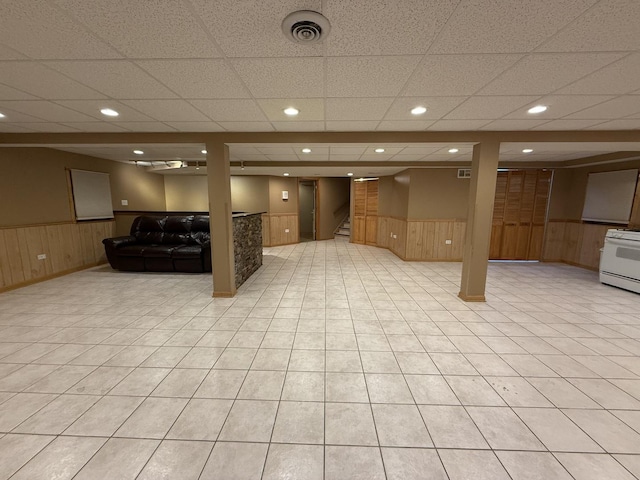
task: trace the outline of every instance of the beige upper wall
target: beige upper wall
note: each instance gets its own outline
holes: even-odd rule
[[[269,177],[269,213],[273,215],[284,214],[298,214],[298,178],[288,177],[273,177]],[[282,200],[282,191],[288,191],[288,200]]]
[[[378,182],[379,192],[378,214],[381,216],[387,216],[404,219],[408,218],[409,200],[409,192],[411,180],[409,169],[392,176],[386,177],[381,177]]]
[[[66,169],[73,168],[106,173],[110,174],[111,193],[114,210],[165,210],[164,182],[162,176],[148,173],[137,166],[45,148],[0,148],[0,166],[2,170],[0,177],[0,201],[4,207],[0,211],[0,226],[11,226],[74,221],[71,211]],[[121,200],[128,200],[129,206],[121,206]]]
[[[410,185],[408,203],[408,213],[407,218],[416,220],[425,219],[466,219],[468,206],[469,184],[469,179],[457,179],[457,168],[445,169],[410,169]]]
[[[624,170],[636,168],[640,169],[640,160],[629,161],[612,164],[604,164],[568,169],[559,169],[554,171],[548,218],[551,220],[581,220],[585,197],[588,178],[589,173]]]
[[[207,175],[164,175],[164,180],[167,211],[209,211]]]
[[[231,187],[232,209],[235,211],[251,212],[253,213],[269,211],[269,177],[261,176],[231,176]]]

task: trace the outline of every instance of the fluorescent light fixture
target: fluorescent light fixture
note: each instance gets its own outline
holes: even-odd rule
[[[101,113],[106,116],[115,117],[119,116],[119,113],[116,111],[112,109],[108,108],[104,108],[100,110]]]
[[[347,176],[351,176],[355,175],[351,172],[347,173]]]
[[[283,176],[289,176],[289,174],[290,173],[287,172],[283,173]]]
[[[293,107],[289,107],[285,109],[284,108],[284,113],[289,116],[295,116],[299,114],[299,110]]]
[[[448,150],[448,152],[453,154],[454,153],[458,153],[459,151],[460,150],[456,148],[452,148]]]
[[[304,153],[311,153],[311,149],[309,148],[303,148],[302,151]]]
[[[427,112],[427,108],[423,106],[417,106],[412,109],[411,112],[414,115],[421,115]]]
[[[201,150],[201,153],[206,155],[207,154],[207,150],[206,149],[202,149],[204,150]]]
[[[536,114],[541,113],[547,110],[548,108],[547,106],[543,105],[536,105],[536,106],[529,108],[528,111],[529,114]]]
[[[524,150],[523,148],[522,153],[532,153],[533,151],[533,149],[527,148],[525,149]]]
[[[137,155],[143,155],[144,153],[144,151],[137,149],[132,151],[134,152],[133,153]]]
[[[0,118],[5,118],[5,115],[4,114],[0,112]]]
[[[385,149],[383,148],[376,148],[374,151],[377,153],[381,153],[385,152]]]

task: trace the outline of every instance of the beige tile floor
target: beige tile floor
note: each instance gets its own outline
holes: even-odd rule
[[[640,295],[599,284],[596,273],[564,265],[496,263],[490,265],[486,303],[463,303],[457,298],[460,270],[459,263],[405,263],[383,249],[330,241],[266,249],[263,267],[230,299],[212,299],[210,275],[117,273],[103,266],[0,295],[0,478],[36,479],[386,479],[630,479],[640,477]]]

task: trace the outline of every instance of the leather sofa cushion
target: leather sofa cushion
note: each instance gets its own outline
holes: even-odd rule
[[[122,256],[142,256],[145,249],[148,248],[148,245],[134,244],[136,245],[128,245],[117,249],[117,255]]]
[[[189,233],[192,228],[192,223],[194,219],[193,215],[189,216],[169,216],[166,221],[164,225],[164,232],[174,234],[172,233],[182,234]]]
[[[202,247],[198,245],[187,245],[183,246],[179,246],[173,250],[171,254],[172,258],[182,258],[180,259],[189,258],[200,258],[202,250]]]
[[[173,250],[179,246],[176,245],[152,245],[146,247],[141,254],[145,257],[159,257],[170,258]]]

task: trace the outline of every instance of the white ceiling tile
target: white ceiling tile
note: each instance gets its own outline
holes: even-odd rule
[[[333,57],[327,59],[327,97],[381,97],[398,95],[419,62],[420,57],[414,56],[399,56],[395,57]]]
[[[371,131],[375,129],[379,122],[377,121],[326,121],[326,127],[328,131]]]
[[[13,49],[5,45],[0,44],[0,60],[11,60],[26,59],[26,57]]]
[[[242,156],[245,155],[260,155],[259,151],[256,147],[239,144],[231,144],[229,146],[230,152],[234,155]]]
[[[68,126],[84,132],[127,132],[124,128],[114,124],[106,122],[97,122],[68,122],[64,124]]]
[[[434,120],[404,120],[406,121],[398,120],[386,120],[388,121],[383,121],[377,126],[376,130],[381,131],[415,131],[424,130],[433,124]]]
[[[640,71],[640,54],[632,54],[589,75],[558,91],[558,93],[573,94],[592,94],[596,93],[607,94],[623,94],[632,92],[636,89],[638,82],[638,74]]]
[[[259,154],[260,155],[252,154],[236,154],[237,157],[243,160],[248,161],[265,161],[269,159],[265,156],[267,155]]]
[[[27,133],[35,131],[22,125],[27,125],[25,124],[14,124],[4,123],[0,121],[0,132],[5,133]]]
[[[327,54],[331,56],[354,55],[392,55],[425,54],[433,39],[444,25],[456,6],[458,0],[404,0],[391,4],[381,1],[358,2],[339,0],[328,0],[326,4],[326,15],[332,23],[332,31],[327,40]]]
[[[208,121],[212,120],[196,109],[194,106],[183,100],[126,100],[122,102],[153,119],[160,121]]]
[[[177,130],[167,124],[160,122],[109,122],[133,132],[139,131],[140,132],[174,132]]]
[[[224,129],[214,122],[165,122],[174,128],[179,131],[184,132],[217,132],[224,131]]]
[[[277,131],[291,131],[289,132],[298,131],[302,132],[309,131],[322,131],[325,129],[325,125],[323,121],[313,121],[309,122],[271,122]]]
[[[226,99],[222,100],[192,100],[191,103],[197,108],[203,112],[211,119],[218,122],[227,121],[250,122],[267,120],[265,116],[258,105],[255,100],[245,99]]]
[[[324,105],[324,99],[285,98],[281,99],[261,99],[256,101],[269,120],[279,122],[292,123],[311,121],[323,121],[325,116]],[[299,114],[294,117],[288,116],[284,113],[284,109],[289,107],[294,107],[299,110]]]
[[[437,146],[431,146],[430,144],[426,144],[423,146],[413,146],[404,148],[400,151],[399,155],[406,155],[417,156],[415,155],[424,156],[438,151],[442,149]]]
[[[513,119],[504,119],[502,120],[496,120],[487,124],[480,128],[480,130],[497,131],[514,131],[529,130],[548,121],[543,119],[531,119],[527,120]]]
[[[261,132],[274,131],[273,126],[268,122],[261,122],[257,121],[253,122],[228,122],[218,122],[222,127],[231,132]]]
[[[540,46],[537,50],[544,51],[637,51],[640,47],[640,33],[638,20],[640,16],[640,3],[636,0],[605,0],[600,2],[582,16],[570,24],[559,33]]]
[[[613,99],[613,96],[595,95],[551,95],[540,98],[518,110],[506,116],[505,119],[519,119],[526,120],[542,119],[547,121],[553,119],[561,118],[565,116],[609,100]],[[547,110],[539,114],[528,114],[527,109],[535,105],[543,105],[548,106]]]
[[[614,53],[572,54],[535,54],[526,56],[477,93],[481,95],[519,95],[534,94],[543,95],[548,94],[595,71],[604,66],[619,59],[623,55]]]
[[[359,161],[389,161],[395,155],[385,153],[381,154],[369,153],[365,153],[360,157]]]
[[[19,125],[30,129],[35,131],[53,133],[57,133],[78,132],[82,130],[75,128],[66,125],[57,123],[49,122],[39,122],[35,123],[23,123]]]
[[[62,100],[55,103],[71,109],[72,109],[99,120],[112,122],[116,121],[133,122],[144,122],[152,120],[152,118],[137,111],[133,108],[122,103],[111,100]],[[104,108],[111,108],[119,113],[119,117],[106,117],[99,111]]]
[[[0,30],[0,42],[29,57],[43,59],[105,58],[118,58],[122,56],[56,8],[53,1],[2,1],[0,5],[0,16],[3,20]]]
[[[35,97],[19,90],[0,84],[0,100],[23,100],[38,99]]]
[[[183,98],[201,99],[220,98],[249,98],[249,94],[238,77],[224,59],[208,59],[161,60],[138,61],[137,64]]]
[[[510,55],[506,54],[496,55],[483,54],[485,55],[427,55],[412,76],[403,92],[404,96],[451,96],[472,95],[520,59],[523,55]]]
[[[451,120],[488,119],[494,119],[499,118],[535,100],[538,97],[530,96],[486,96],[484,97],[471,97],[447,115],[444,119]]]
[[[549,130],[581,130],[593,125],[597,124],[602,122],[599,120],[579,120],[557,119],[558,120],[553,120],[532,129],[544,131]]]
[[[271,155],[266,155],[268,160],[275,161],[291,162],[295,162],[298,161],[298,157],[295,155],[287,155],[269,154]]]
[[[306,10],[321,11],[323,3],[319,0],[283,0],[275,2],[239,2],[235,0],[225,0],[213,2],[209,0],[191,0],[190,2],[201,19],[202,23],[209,31],[227,57],[281,57],[304,56],[321,56],[323,51],[323,44],[303,45],[292,42],[285,37],[281,30],[281,23],[288,14],[298,10]]]
[[[466,158],[471,159],[471,153],[466,156],[454,155],[447,153],[434,153],[426,156],[424,160],[430,162],[444,162],[455,161],[466,160]]]
[[[37,100],[39,101],[10,101],[0,102],[0,107],[12,110],[53,122],[73,122],[90,121],[95,119],[88,116],[60,105],[50,102]]]
[[[45,119],[26,114],[20,111],[10,108],[11,102],[0,101],[0,110],[5,116],[4,118],[0,119],[0,123],[2,123],[29,122],[36,123],[44,121]]]
[[[355,120],[378,121],[382,119],[392,103],[393,99],[389,98],[328,98],[326,101],[326,108],[325,117],[327,121],[344,120]]]
[[[329,161],[356,161],[359,159],[359,155],[354,155],[334,154],[330,154],[329,159]]]
[[[330,146],[330,153],[333,157],[334,154],[342,155],[361,156],[365,151],[367,147],[361,146],[354,146],[350,147],[344,146]]]
[[[17,61],[19,62],[0,62],[0,83],[42,98],[51,99],[96,99],[105,98],[103,95],[43,65]]]
[[[615,119],[640,113],[640,95],[625,95],[613,99],[590,108],[585,109],[570,115],[566,118],[573,119]]]
[[[555,0],[517,1],[509,0],[462,0],[432,46],[430,53],[448,53],[525,52],[530,51],[551,35],[559,30],[594,4],[598,0],[572,0],[560,2]]]
[[[109,60],[107,61],[69,61],[47,62],[46,65],[82,84],[112,98],[135,99],[164,98],[177,98],[176,94],[171,91],[135,64],[127,60]]]
[[[440,119],[464,101],[468,97],[400,97],[395,100],[385,116],[385,120],[415,120],[419,121]],[[427,108],[427,112],[421,115],[415,115],[411,114],[411,109],[417,106],[423,106]]]
[[[399,155],[395,155],[392,159],[394,161],[404,162],[419,161],[425,158],[427,156],[423,154],[397,154]]]
[[[256,149],[261,153],[267,155],[294,155],[295,157],[295,152],[292,146],[261,146]]]
[[[148,0],[142,2],[90,0],[56,0],[56,3],[119,51],[131,58],[203,58],[219,57],[220,53],[197,19],[189,10],[182,1]]]
[[[289,98],[322,97],[324,92],[324,59],[319,57],[291,58],[235,59],[230,61],[232,65],[242,80],[247,86],[255,98]]]
[[[630,118],[626,119],[620,119],[614,120],[607,122],[601,123],[591,127],[587,127],[588,130],[636,130],[640,129],[640,119],[635,119]]]
[[[437,121],[427,129],[433,131],[470,131],[479,129],[490,121],[485,119],[483,120],[441,120]]]

